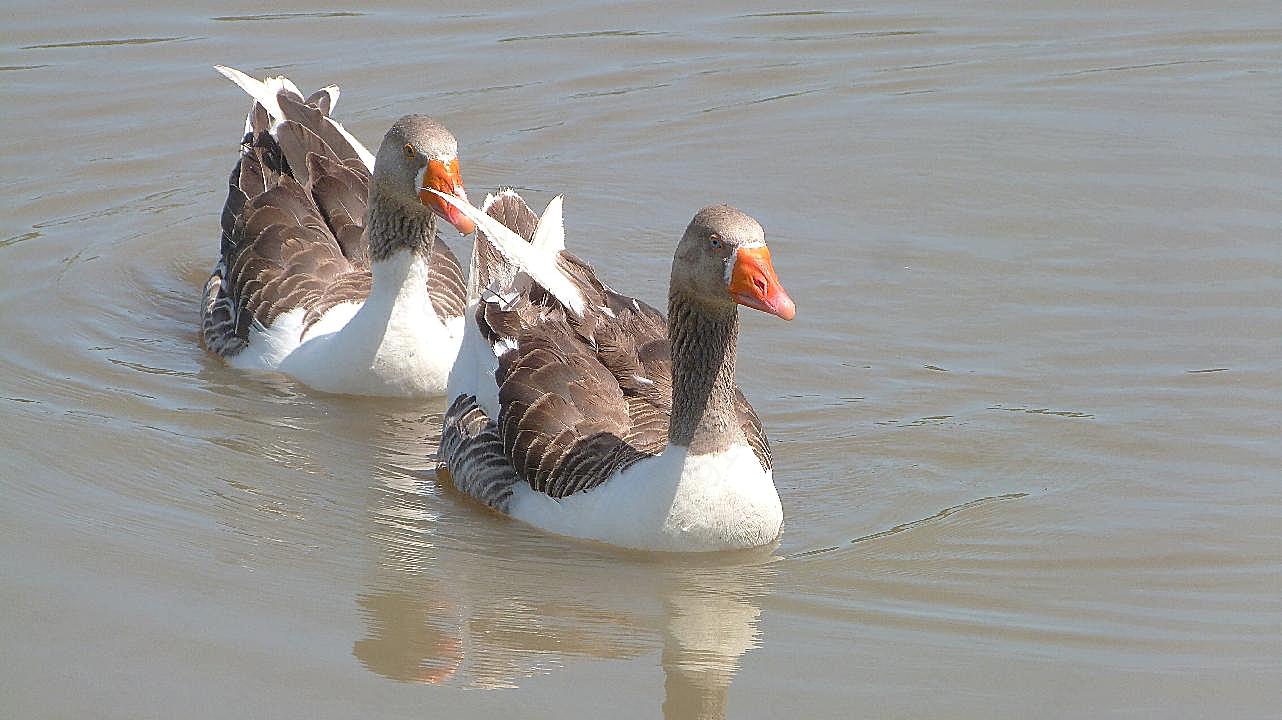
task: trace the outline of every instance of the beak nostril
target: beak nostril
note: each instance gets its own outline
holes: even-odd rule
[[[763,278],[757,277],[753,281],[758,291],[765,295],[768,289],[768,285],[767,281]]]

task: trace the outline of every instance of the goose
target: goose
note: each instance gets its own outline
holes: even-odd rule
[[[246,120],[241,154],[231,174],[223,213],[220,257],[203,290],[201,339],[204,347],[234,368],[280,372],[320,391],[359,395],[421,397],[441,394],[461,342],[465,284],[457,257],[435,232],[438,215],[464,234],[472,232],[474,223],[425,188],[467,200],[459,170],[456,138],[441,124],[426,115],[405,115],[390,126],[375,157],[331,115],[339,96],[338,86],[325,87],[305,99],[295,84],[283,76],[260,80],[227,66],[214,67],[254,98]]]
[[[539,220],[515,192],[488,199],[484,213],[455,198],[443,198],[478,224],[464,344],[450,380],[437,471],[463,492],[499,512],[550,532],[639,550],[707,552],[772,544],[781,533],[784,513],[773,481],[771,449],[758,415],[734,383],[740,305],[792,320],[796,307],[776,276],[760,223],[726,204],[702,208],[692,219],[676,247],[671,270],[667,315],[602,283],[590,265],[565,250],[559,196]],[[484,291],[485,272],[475,273],[488,257],[495,257]]]

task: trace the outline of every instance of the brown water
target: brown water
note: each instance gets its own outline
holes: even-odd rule
[[[967,3],[908,1],[821,7],[710,2],[691,8],[580,1],[558,10],[390,2],[375,10],[289,3],[196,11],[125,2],[63,9],[25,1],[7,8],[0,60],[0,646],[0,716],[17,718],[850,717],[1278,717],[1282,690],[1282,16],[1275,1],[1220,3]],[[432,451],[442,405],[333,397],[228,371],[196,346],[197,295],[217,249],[217,219],[247,104],[209,65],[288,74],[308,90],[335,81],[345,89],[336,114],[372,145],[395,116],[426,110],[456,130],[472,195],[514,183],[540,203],[564,191],[570,243],[620,289],[661,303],[672,245],[698,206],[728,200],[764,222],[779,273],[800,308],[796,322],[745,315],[740,380],[771,432],[788,528],[777,549],[693,559],[623,554],[545,536],[485,512],[434,481]]]

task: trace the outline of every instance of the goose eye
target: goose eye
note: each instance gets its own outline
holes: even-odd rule
[[[408,159],[412,159],[416,156],[416,152],[414,148],[411,144],[404,144],[403,150],[404,156]]]
[[[721,238],[716,232],[709,235],[708,242],[710,248],[719,250],[724,246]]]

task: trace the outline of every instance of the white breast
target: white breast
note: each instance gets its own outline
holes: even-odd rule
[[[756,547],[770,543],[780,535],[783,519],[782,508],[770,471],[764,471],[750,446],[738,445],[716,454],[690,455],[685,448],[670,446],[661,454],[638,462],[595,489],[558,500],[518,483],[508,512],[515,518],[552,532],[641,550],[702,551]]]
[[[382,396],[428,396],[441,394],[458,351],[463,329],[462,318],[453,318],[447,325],[438,318],[426,291],[426,261],[415,253],[403,252],[374,265],[373,291],[363,303],[344,303],[331,308],[303,334],[304,308],[295,308],[279,315],[270,327],[251,330],[247,347],[227,360],[234,368],[283,371],[314,389],[336,393]]]

